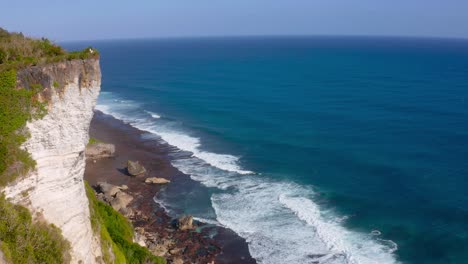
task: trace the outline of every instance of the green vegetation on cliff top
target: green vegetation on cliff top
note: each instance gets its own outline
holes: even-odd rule
[[[93,190],[86,181],[85,184],[90,207],[91,221],[92,228],[96,234],[100,235],[101,241],[101,246],[103,253],[103,261],[106,263],[125,264],[165,264],[166,262],[164,258],[153,256],[149,250],[133,242],[133,228],[130,222],[123,216],[119,213],[115,211],[112,207],[97,199]]]
[[[97,50],[90,48],[77,52],[68,52],[46,39],[34,39],[25,37],[20,33],[10,33],[0,28],[0,187],[6,185],[20,175],[24,174],[35,166],[35,162],[27,151],[20,147],[26,141],[29,135],[25,126],[28,121],[42,118],[46,113],[46,103],[40,102],[37,96],[42,89],[38,83],[29,83],[29,89],[17,86],[17,72],[29,66],[42,65],[49,63],[78,59],[99,58]],[[0,251],[8,263],[21,264],[37,263],[52,264],[70,263],[69,245],[68,241],[64,239],[59,228],[39,220],[34,220],[27,208],[12,203],[5,199],[4,195],[0,193]]]
[[[52,43],[51,41],[45,38],[39,39],[29,38],[20,33],[9,32],[1,28],[0,29],[0,71],[13,68],[18,69],[33,65],[39,65],[56,62],[69,60],[80,59],[99,58],[99,52],[93,48],[89,47],[81,51],[68,52],[61,47]]]
[[[13,180],[18,176],[24,174],[35,166],[35,162],[31,158],[28,152],[20,147],[27,139],[29,135],[25,128],[26,122],[35,119],[42,118],[46,113],[46,103],[39,102],[36,95],[41,91],[42,87],[37,84],[31,82],[29,90],[17,86],[17,71],[30,66],[39,65],[67,60],[97,58],[100,56],[96,49],[87,48],[82,51],[74,52],[68,52],[59,46],[44,38],[40,39],[27,38],[20,33],[12,33],[0,28],[0,186],[4,186]]]

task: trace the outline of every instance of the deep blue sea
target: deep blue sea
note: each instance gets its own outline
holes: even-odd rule
[[[468,40],[343,37],[252,37],[248,38],[203,38],[105,41],[64,44],[70,48],[82,48],[91,44],[100,50],[103,75],[102,89],[97,108],[150,133],[183,151],[190,151],[194,155],[174,157],[173,164],[205,187],[198,190],[171,199],[162,195],[157,200],[170,208],[177,208],[204,220],[229,227],[247,240],[251,254],[261,263],[362,263],[468,263]]]

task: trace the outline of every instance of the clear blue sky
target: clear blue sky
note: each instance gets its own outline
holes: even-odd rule
[[[252,35],[388,35],[411,36],[455,37],[468,38],[468,0],[310,0],[165,0],[135,0],[131,1],[109,0],[49,0],[43,1],[32,0],[10,1],[1,7],[0,26],[12,31],[21,31],[32,36],[46,36],[55,41],[153,37],[196,36]]]

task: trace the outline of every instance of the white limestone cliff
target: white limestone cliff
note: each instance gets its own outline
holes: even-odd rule
[[[85,168],[85,162],[84,151],[89,139],[89,127],[93,114],[93,110],[100,90],[101,78],[99,59],[90,59],[57,63],[45,66],[29,68],[18,73],[18,86],[27,87],[28,83],[40,83],[44,88],[40,98],[48,103],[48,112],[44,118],[26,123],[31,136],[22,147],[28,150],[32,157],[37,163],[35,170],[5,188],[6,196],[16,202],[27,206],[35,217],[40,217],[60,228],[64,237],[70,241],[71,247],[72,263],[96,263],[97,259],[101,254],[100,245],[91,228],[89,206],[85,190],[83,177]]]

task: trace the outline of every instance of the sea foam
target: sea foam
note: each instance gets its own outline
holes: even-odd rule
[[[331,211],[324,210],[313,202],[314,193],[311,187],[303,186],[290,182],[275,181],[264,175],[256,174],[242,168],[239,163],[239,157],[227,154],[220,154],[202,150],[200,139],[189,135],[183,128],[172,123],[164,123],[160,118],[149,118],[148,113],[138,103],[128,100],[122,100],[111,93],[103,93],[96,108],[138,128],[156,134],[163,140],[181,150],[191,152],[191,156],[176,157],[173,161],[173,165],[193,179],[200,182],[206,186],[219,189],[211,198],[212,205],[216,213],[216,219],[208,219],[209,222],[230,228],[248,241],[250,254],[260,263],[349,263],[378,264],[397,263],[394,252],[397,248],[396,243],[376,237],[375,232],[364,234],[346,229],[342,224],[348,216],[338,216]],[[168,208],[168,201],[154,200]]]

